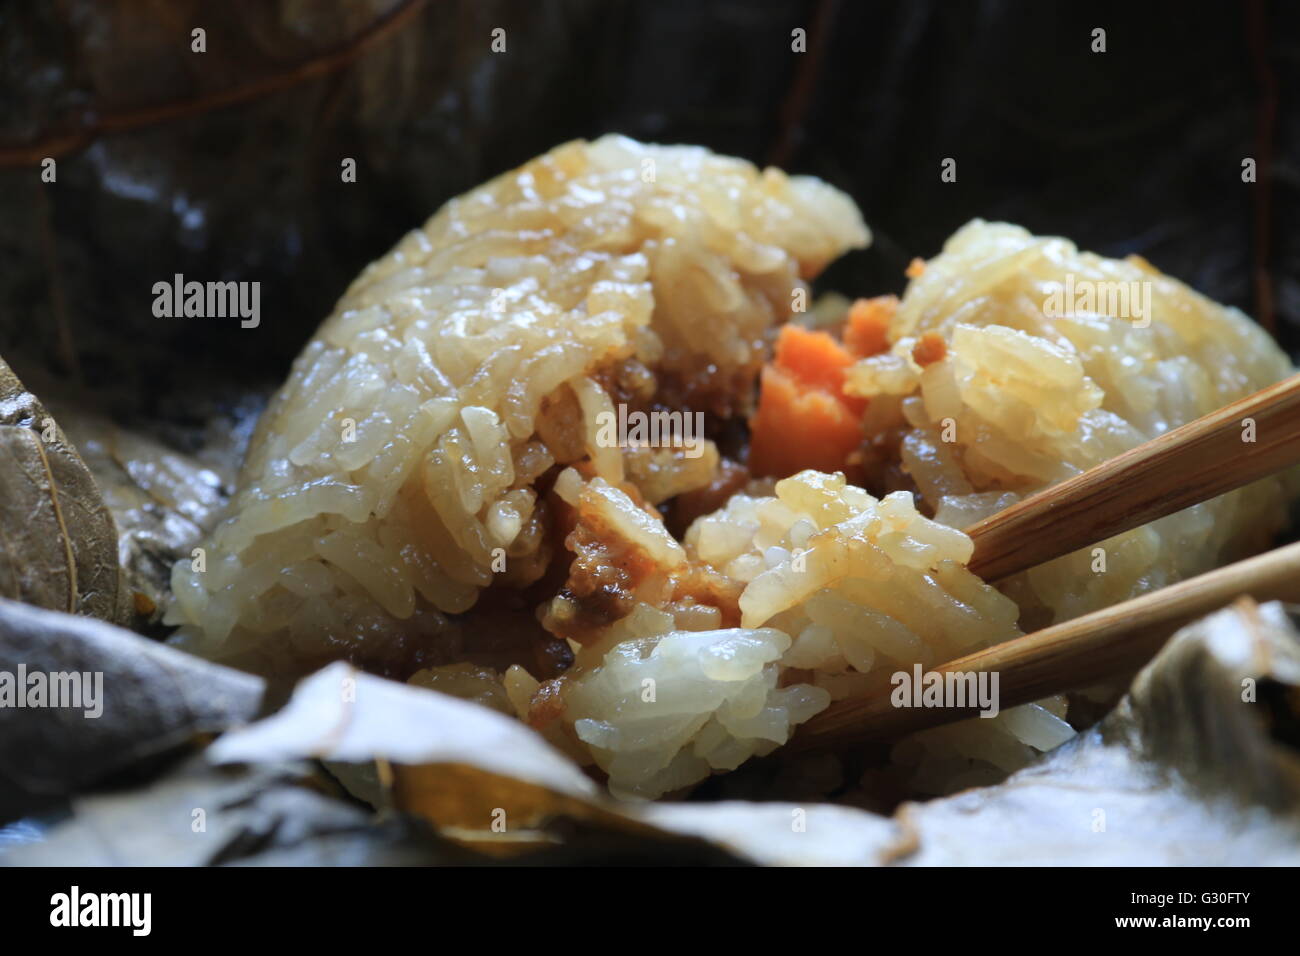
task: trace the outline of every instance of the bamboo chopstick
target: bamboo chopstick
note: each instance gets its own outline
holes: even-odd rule
[[[1001,644],[930,669],[939,673],[999,673],[998,706],[1007,708],[1094,683],[1135,669],[1148,661],[1175,629],[1246,594],[1258,600],[1300,600],[1300,546],[1298,542]],[[879,695],[838,701],[800,727],[787,748],[805,749],[878,740],[973,716],[977,708],[893,707],[888,692]]]
[[[976,545],[968,568],[987,581],[994,581],[1242,486],[1300,461],[1300,375],[1295,375],[1141,445],[1083,473],[1024,500],[965,529]],[[1246,419],[1253,421],[1253,441],[1244,441]]]
[[[1035,495],[966,529],[976,546],[968,568],[988,581],[995,581],[1265,477],[1300,460],[1300,374],[1259,391]],[[1177,627],[1246,593],[1258,599],[1300,599],[1300,542],[932,668],[932,673],[998,673],[1000,707],[1010,707],[1096,682],[1144,665]],[[886,694],[837,702],[801,727],[788,746],[796,749],[886,738],[971,716],[977,708],[897,708]],[[1250,441],[1245,440],[1248,419],[1252,424]]]

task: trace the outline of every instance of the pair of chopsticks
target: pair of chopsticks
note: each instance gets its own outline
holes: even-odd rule
[[[1248,484],[1300,461],[1300,375],[1296,375],[1163,435],[1019,503],[966,529],[976,545],[968,569],[992,582]],[[1300,542],[1213,571],[932,668],[933,672],[998,673],[1000,707],[1011,707],[1129,673],[1146,663],[1178,627],[1247,594],[1259,600],[1300,600]],[[895,708],[886,694],[838,701],[800,727],[788,747],[802,749],[886,739],[974,715],[975,708]]]

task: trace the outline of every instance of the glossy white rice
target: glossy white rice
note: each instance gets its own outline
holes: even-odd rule
[[[902,430],[901,463],[939,522],[959,528],[1293,373],[1291,363],[1263,329],[1238,310],[1219,305],[1136,257],[1118,261],[1079,251],[1066,239],[1034,236],[1017,226],[974,221],[957,232],[906,289],[890,329],[891,352],[857,363],[845,390],[873,399],[867,415],[868,431]],[[1094,610],[1196,574],[1261,549],[1284,524],[1297,487],[1294,473],[1272,477],[1101,543],[1104,556],[1086,549],[1018,576],[1004,589],[1022,607],[1022,625],[1033,628]],[[1068,284],[1077,291],[1092,282],[1099,303],[1108,282],[1150,291],[1150,315],[1113,315],[1095,310],[1058,316],[1051,296],[1062,295]],[[946,359],[922,368],[911,358],[915,342],[926,333],[939,334],[946,344]]]

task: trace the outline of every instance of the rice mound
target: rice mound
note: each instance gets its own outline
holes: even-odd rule
[[[934,664],[1020,635],[1014,603],[964,568],[973,551],[969,537],[918,514],[908,493],[898,492],[880,501],[836,475],[807,471],[775,483],[771,495],[735,494],[721,510],[693,522],[682,546],[670,547],[642,529],[645,513],[623,492],[597,487],[606,535],[653,551],[661,577],[687,579],[700,564],[734,584],[739,627],[718,627],[728,609],[650,601],[679,590],[660,581],[644,589],[631,613],[589,639],[558,686],[559,706],[515,668],[505,678],[529,720],[581,759],[585,747],[619,794],[651,798],[697,783],[715,771],[733,769],[752,756],[766,754],[788,740],[794,728],[838,698],[870,691],[889,692],[892,675],[917,663]],[[965,732],[964,767],[981,760],[1010,770],[1073,735],[1059,700],[1002,713]],[[556,486],[577,507],[593,487],[570,471]]]
[[[694,457],[671,447],[610,444],[599,423],[618,409],[707,411],[717,429],[748,412],[772,330],[800,310],[809,277],[869,236],[852,201],[824,184],[687,147],[659,147],[611,137],[567,144],[453,201],[358,278],[305,349],[259,424],[226,517],[204,547],[204,564],[178,563],[168,618],[182,647],[262,673],[291,677],[338,657],[518,716],[578,760],[602,769],[613,793],[652,799],[774,750],[836,698],[889,691],[895,675],[945,661],[1207,569],[1260,546],[1280,525],[1296,482],[1281,475],[1107,541],[1104,573],[1088,548],[991,588],[966,568],[973,546],[961,529],[1025,496],[1291,373],[1288,361],[1260,328],[1137,260],[1109,261],[1007,224],[970,223],[912,281],[888,324],[888,349],[847,369],[844,392],[868,400],[863,426],[876,481],[898,486],[876,497],[837,474],[806,470],[778,481],[754,480],[707,439]],[[891,756],[912,787],[936,793],[997,778],[1074,735],[1061,697],[906,737]],[[1150,327],[1098,311],[1048,316],[1045,298],[1075,280],[1148,283],[1153,302]],[[572,657],[569,667],[488,666],[474,646],[514,627],[541,635]],[[695,518],[677,538],[658,507],[697,492]]]
[[[1019,500],[1292,374],[1292,364],[1264,330],[1238,310],[1221,306],[1135,257],[1116,261],[1080,251],[1066,239],[1036,237],[1017,226],[975,220],[958,231],[909,284],[889,327],[890,351],[858,362],[848,373],[845,392],[871,399],[864,426],[869,434],[894,436],[904,473],[938,522],[961,529]],[[1261,550],[1286,521],[1287,506],[1298,490],[1295,473],[1279,474],[1103,542],[1105,569],[1088,548],[1017,575],[1002,588],[1022,609],[1021,625],[1031,629],[1086,613]],[[1064,303],[1067,283],[1079,290],[1084,282],[1143,283],[1150,291],[1150,314],[1143,317],[1047,308],[1054,294]],[[944,358],[921,366],[912,355],[926,333],[943,338]]]
[[[172,574],[175,601],[166,620],[182,626],[176,641],[198,653],[262,671],[295,672],[344,655],[381,670],[414,645],[429,645],[450,628],[446,616],[469,610],[489,584],[524,587],[543,575],[551,555],[546,508],[532,485],[551,468],[589,456],[596,472],[616,485],[625,479],[624,455],[596,445],[596,416],[619,400],[732,414],[746,410],[769,330],[790,316],[810,277],[849,248],[866,245],[869,236],[852,201],[820,181],[766,170],[695,147],[658,147],[612,136],[562,146],[451,202],[359,276],[305,349],[257,427],[228,514],[204,548],[203,568],[182,560]],[[658,495],[677,493],[711,481],[716,449],[675,464],[628,455],[633,479],[642,474]]]

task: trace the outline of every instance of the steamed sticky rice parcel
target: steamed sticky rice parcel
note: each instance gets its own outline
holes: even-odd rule
[[[1118,541],[1104,582],[1077,580],[1050,565],[997,590],[968,571],[970,521],[1287,373],[1287,362],[1258,328],[1143,265],[1100,260],[1007,226],[970,225],[914,277],[903,299],[859,300],[844,315],[804,312],[810,278],[869,236],[852,201],[825,184],[691,148],[650,146],[613,137],[564,145],[452,202],[359,277],[301,355],[255,434],[229,513],[196,562],[181,562],[173,575],[178,642],[199,653],[275,676],[297,676],[335,658],[517,715],[626,795],[674,793],[782,745],[799,725],[840,697],[890,691],[891,675],[1017,637],[1027,618],[1074,614],[1215,563],[1258,543],[1276,526],[1287,491],[1279,479],[1144,528]],[[911,737],[893,755],[919,785],[936,790],[1014,768],[1072,735],[1062,700],[1054,699]],[[1136,271],[1155,285],[1148,326],[1097,313],[1049,319],[1035,303],[1070,271],[1106,276]],[[668,421],[671,439],[642,425]],[[1191,380],[1187,395],[1161,386]]]

